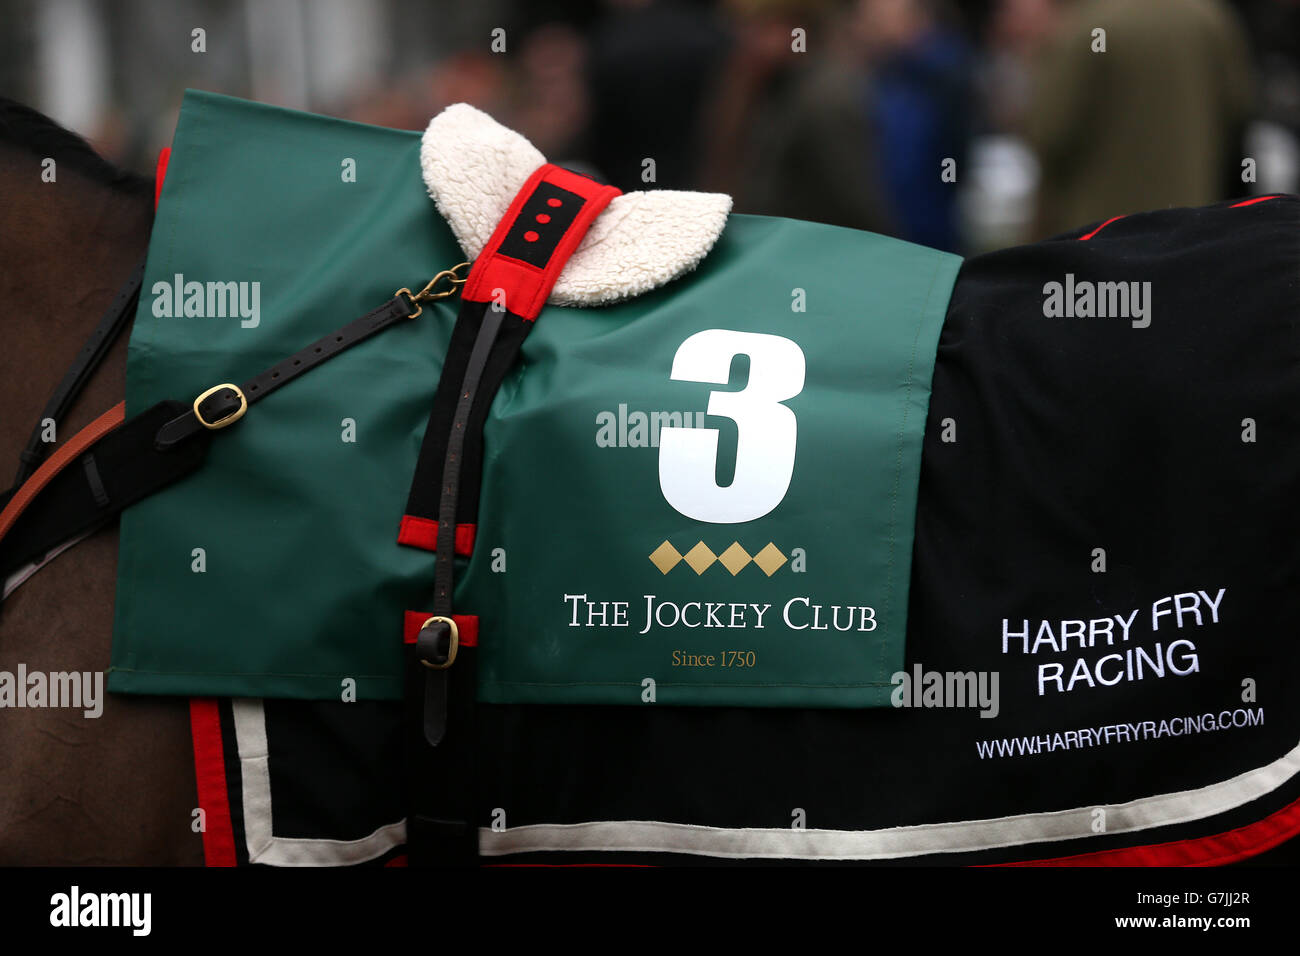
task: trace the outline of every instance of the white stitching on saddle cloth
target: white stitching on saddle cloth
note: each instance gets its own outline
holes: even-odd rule
[[[578,824],[534,824],[497,831],[480,828],[480,854],[491,857],[526,852],[565,851],[665,852],[738,859],[875,860],[975,851],[1077,838],[1090,834],[1095,805],[1066,810],[873,830],[846,830],[774,828],[727,828],[652,821],[595,821]],[[242,801],[250,862],[282,866],[354,865],[380,856],[406,841],[405,819],[384,826],[364,837],[352,841],[276,837],[273,833],[266,727],[261,699],[234,700],[232,704],[243,783]],[[1300,772],[1300,744],[1269,764],[1202,788],[1146,797],[1106,806],[1108,834],[1141,831],[1203,819],[1241,807],[1276,790]]]
[[[601,821],[578,824],[538,824],[497,831],[480,828],[480,854],[488,857],[524,852],[577,851],[666,852],[739,859],[874,860],[993,849],[1089,836],[1095,805],[1073,809],[987,819],[857,831],[846,830],[775,828],[733,829],[652,821]],[[1106,806],[1107,834],[1139,831],[1202,819],[1238,808],[1268,794],[1300,772],[1300,744],[1281,757],[1262,767],[1202,788],[1153,796]]]
[[[376,858],[406,842],[405,819],[381,827],[365,837],[350,841],[322,839],[276,837],[273,832],[271,794],[265,714],[261,699],[234,699],[232,705],[237,747],[241,766],[243,811],[249,862],[277,866],[337,866],[357,864]]]

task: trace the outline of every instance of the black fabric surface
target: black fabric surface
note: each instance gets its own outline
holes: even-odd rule
[[[1239,207],[1168,210],[1127,217],[1080,241],[1090,230],[970,259],[959,277],[939,344],[920,480],[907,655],[907,668],[999,672],[1000,714],[985,720],[974,709],[844,709],[479,706],[475,780],[481,827],[499,807],[509,827],[602,820],[656,820],[725,827],[788,827],[797,807],[813,829],[876,829],[1110,804],[1213,785],[1275,761],[1300,743],[1299,644],[1294,638],[1300,594],[1300,200],[1290,197]],[[1038,695],[1035,673],[1045,661],[1097,660],[1102,650],[1035,655],[1002,652],[1002,619],[1088,619],[1136,609],[1134,646],[1184,639],[1194,642],[1199,671]],[[1300,797],[1300,780],[1293,777],[1270,793],[1236,809],[1174,826],[900,862],[976,863],[1030,859],[1193,838],[1253,823]],[[980,757],[977,741],[1244,709],[1263,709],[1264,725],[1007,757]],[[1151,282],[1150,326],[1136,329],[1127,318],[1047,317],[1044,283],[1079,280]],[[1200,589],[1222,594],[1218,623],[1178,627],[1166,617],[1158,634],[1148,633],[1151,608],[1159,598]],[[576,862],[577,855],[546,854],[525,859]],[[1255,421],[1256,441],[1241,440],[1246,418]],[[1106,571],[1092,568],[1097,547],[1106,550]],[[1255,700],[1242,700],[1246,680],[1255,682]]]

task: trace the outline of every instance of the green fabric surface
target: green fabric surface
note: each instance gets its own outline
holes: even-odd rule
[[[892,672],[902,668],[917,482],[936,343],[960,259],[872,234],[782,219],[736,216],[698,271],[636,300],[600,309],[545,308],[494,403],[486,426],[484,475],[474,555],[458,561],[455,613],[480,615],[480,698],[496,702],[640,704],[651,692],[659,704],[773,706],[887,706]],[[269,397],[216,441],[202,471],[129,510],[123,518],[111,690],[137,693],[338,699],[350,677],[360,699],[399,697],[402,612],[424,608],[430,599],[434,554],[396,544],[396,534],[456,310],[453,299],[340,355]],[[420,179],[418,133],[381,129],[190,91],[177,128],[129,353],[128,415],[167,397],[189,400],[211,385],[246,378],[462,258]],[[677,412],[718,435],[715,485],[729,485],[741,440],[760,463],[782,459],[774,434],[706,412],[713,392],[746,392],[757,409],[770,375],[796,352],[803,356],[804,386],[782,404],[797,422],[790,486],[766,515],[737,522],[699,521],[674,508],[660,486],[660,450],[634,433],[623,447],[605,447],[621,413]],[[154,286],[185,281],[260,282],[260,323],[246,329],[238,317],[157,317]],[[723,346],[757,342],[738,333],[779,337],[779,361],[736,354],[719,384],[671,377],[675,355],[689,336],[724,329]],[[649,558],[665,541],[683,555],[701,542],[719,556],[735,543],[752,557],[770,543],[784,559],[770,576],[752,561],[662,570]],[[647,597],[687,608],[687,620],[730,625],[643,627]],[[627,626],[587,616],[576,594],[597,602],[626,601]],[[835,630],[835,608],[871,606],[874,630]],[[707,610],[709,604],[770,605],[757,628],[757,611]],[[781,614],[792,598],[792,624],[811,624],[816,605],[826,629],[788,627]],[[357,182],[343,182],[343,160],[356,160]],[[355,420],[355,442],[343,442],[344,419]],[[194,571],[195,548],[204,548],[205,571]],[[806,310],[791,309],[801,289]]]

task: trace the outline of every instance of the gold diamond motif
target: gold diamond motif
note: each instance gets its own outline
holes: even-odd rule
[[[751,561],[751,556],[738,542],[734,542],[719,556],[719,560],[734,577]]]
[[[752,560],[769,578],[789,559],[770,541]]]
[[[666,540],[648,556],[651,561],[665,576],[670,571],[682,560],[682,555]]]
[[[698,575],[702,574],[705,570],[717,560],[717,556],[700,540],[685,556],[685,560]]]

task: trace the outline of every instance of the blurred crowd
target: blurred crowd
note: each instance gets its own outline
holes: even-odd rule
[[[405,0],[250,0],[246,3],[65,0],[0,0],[6,27],[0,40],[0,93],[31,103],[79,129],[116,160],[143,169],[168,136],[185,85],[396,127],[419,129],[445,104],[467,100],[527,135],[550,159],[589,170],[624,189],[707,189],[731,193],[740,212],[790,216],[880,232],[963,254],[1035,239],[1125,212],[1297,189],[1300,158],[1300,0],[572,0],[481,0],[424,4]],[[68,76],[67,63],[97,58],[88,80]],[[192,50],[191,26],[206,26],[206,51]]]

